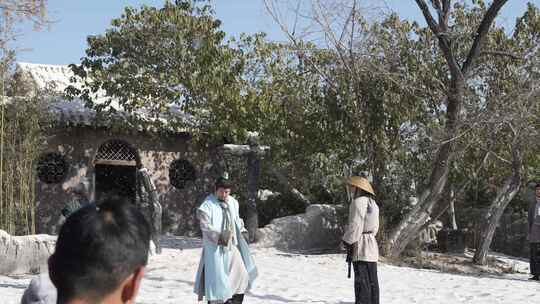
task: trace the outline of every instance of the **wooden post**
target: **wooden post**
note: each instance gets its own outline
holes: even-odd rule
[[[257,198],[258,188],[258,184],[260,173],[260,165],[262,157],[266,154],[269,149],[269,146],[260,146],[258,143],[258,134],[254,132],[249,135],[248,141],[248,145],[240,145],[226,144],[222,146],[222,151],[226,154],[237,156],[247,157],[247,187],[248,193],[246,227],[249,234],[249,242],[256,242],[256,232],[258,228]]]
[[[249,152],[247,159],[247,176],[248,178],[247,183],[248,199],[247,206],[246,223],[249,235],[249,242],[253,242],[256,241],[256,232],[258,228],[257,196],[258,192],[258,183],[260,172],[260,156],[253,152]]]

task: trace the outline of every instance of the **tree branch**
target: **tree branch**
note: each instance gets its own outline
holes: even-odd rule
[[[297,51],[300,51],[300,47],[301,45],[296,38],[294,34],[290,32],[288,28],[280,18],[278,15],[277,9],[275,9],[275,5],[271,5],[272,0],[264,0],[263,2],[267,11],[274,20],[278,25],[282,31],[282,32],[286,34],[288,38],[292,43],[292,44]],[[320,68],[310,57],[306,55],[303,58],[324,80],[336,93],[339,91],[336,85],[330,80],[328,75],[323,71]],[[298,11],[294,12],[298,15],[299,13]]]
[[[439,26],[431,14],[427,5],[424,0],[415,0],[418,6],[420,7],[428,25],[433,32],[437,35],[439,34],[440,30]]]
[[[473,63],[480,53],[481,45],[491,26],[495,18],[502,7],[508,0],[494,0],[493,2],[487,11],[476,32],[473,44],[461,69],[463,75],[467,74]]]
[[[421,10],[430,28],[437,37],[442,52],[444,57],[448,64],[451,73],[454,78],[462,78],[462,73],[456,60],[453,54],[451,49],[447,31],[448,27],[447,23],[448,21],[448,15],[449,7],[447,12],[443,12],[439,10],[439,20],[446,23],[437,24],[430,11],[428,6],[424,0],[415,0],[417,4]],[[443,16],[440,15],[442,13]]]
[[[482,56],[487,55],[491,55],[504,56],[509,57],[515,60],[522,60],[526,59],[516,54],[510,52],[494,50],[495,51],[481,51],[479,55]]]
[[[489,151],[489,153],[499,160],[507,164],[512,164],[512,162],[500,156],[496,153],[492,151]]]
[[[458,187],[459,191],[455,192],[451,200],[456,200],[463,195],[468,188],[473,179],[469,178]],[[476,168],[472,174],[475,179],[476,177],[483,168],[484,168],[491,153],[490,151],[486,150],[483,156],[480,164]],[[439,213],[430,220],[425,226],[435,222],[437,220],[448,210],[450,204],[448,204],[442,208]],[[445,188],[445,190],[449,190],[447,188],[451,186],[448,184]],[[450,203],[450,201],[447,202]]]

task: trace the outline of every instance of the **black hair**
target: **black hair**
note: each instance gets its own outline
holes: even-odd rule
[[[54,254],[49,258],[49,272],[53,283],[56,287],[58,292],[58,303],[63,303],[72,299],[79,298],[94,302],[99,302],[118,287],[120,283],[124,280],[138,268],[147,265],[150,236],[150,227],[143,215],[135,206],[123,200],[109,198],[101,203],[86,205],[68,217],[61,229],[58,238]]]
[[[215,183],[215,187],[216,189],[220,188],[224,188],[228,189],[232,188],[232,184],[228,178],[223,177],[219,177],[216,181]]]
[[[537,188],[540,188],[540,182],[537,182],[535,186],[535,190]]]

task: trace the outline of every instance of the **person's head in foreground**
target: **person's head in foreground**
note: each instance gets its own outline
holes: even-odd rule
[[[150,228],[144,217],[133,205],[117,199],[109,199],[102,202],[98,206],[91,204],[83,207],[70,216],[60,230],[54,254],[49,258],[49,275],[57,290],[59,304],[101,304],[134,303],[148,258],[150,235]]]
[[[535,189],[535,193],[537,198],[540,198],[540,182],[538,182],[537,184],[536,182]]]

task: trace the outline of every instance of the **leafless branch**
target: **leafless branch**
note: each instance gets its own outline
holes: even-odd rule
[[[267,11],[275,22],[276,22],[282,31],[288,38],[292,43],[295,48],[300,49],[300,43],[297,39],[295,35],[289,31],[287,26],[281,19],[278,12],[278,8],[274,5],[271,5],[270,2],[274,0],[264,0],[264,4]],[[330,81],[328,75],[323,71],[320,68],[309,56],[305,56],[303,59],[317,72],[332,89],[336,92],[338,91],[336,86],[334,82]],[[298,12],[295,13],[298,14]]]
[[[299,15],[297,14],[296,13],[295,18],[294,24],[293,26],[292,35],[294,36],[296,32],[296,30],[298,23],[298,19]],[[299,11],[301,3],[303,2],[299,1],[298,1],[296,9],[296,11]]]

